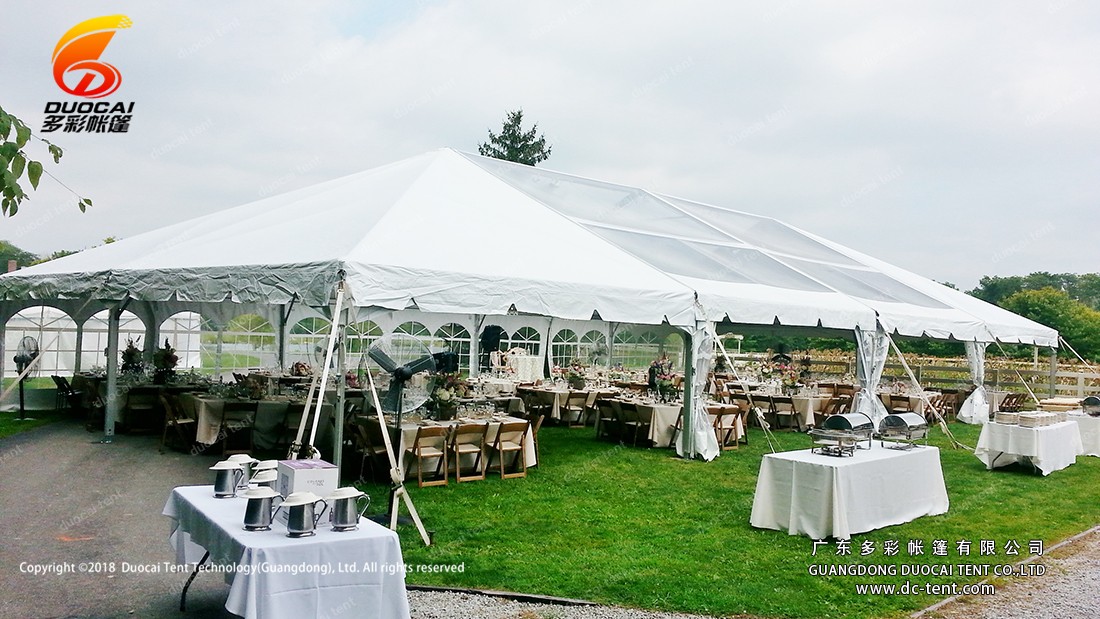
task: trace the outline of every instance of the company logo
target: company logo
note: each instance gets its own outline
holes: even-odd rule
[[[121,84],[121,75],[117,68],[108,63],[99,60],[117,30],[131,27],[132,22],[126,15],[113,15],[94,18],[81,22],[66,32],[58,42],[52,57],[54,80],[60,88],[71,95],[88,98],[102,98],[114,93]]]

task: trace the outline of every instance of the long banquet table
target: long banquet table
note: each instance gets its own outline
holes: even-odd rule
[[[1047,426],[1027,427],[991,422],[983,425],[974,454],[991,469],[1017,462],[1026,462],[1031,464],[1045,476],[1074,464],[1077,456],[1085,453],[1077,422],[1068,421]]]
[[[849,539],[851,535],[910,521],[922,516],[947,513],[949,505],[938,448],[921,445],[910,450],[888,449],[876,443],[870,450],[857,450],[853,457],[837,457],[813,453],[809,450],[766,454],[762,461],[750,519],[753,527],[788,531],[792,535],[804,534],[816,539],[832,538]]]
[[[225,608],[232,613],[250,619],[299,619],[303,617],[333,616],[337,609],[354,609],[355,616],[409,618],[409,610],[405,585],[405,571],[397,533],[368,520],[361,518],[358,530],[338,533],[331,530],[325,513],[314,536],[301,538],[288,538],[285,527],[275,523],[269,531],[244,531],[243,518],[247,498],[214,499],[212,486],[186,486],[173,489],[161,513],[173,520],[169,540],[175,552],[175,561],[181,565],[195,565],[208,551],[210,564],[223,573],[230,586]]]
[[[257,407],[253,437],[255,447],[261,449],[270,449],[277,445],[284,420],[288,425],[288,431],[292,434],[296,433],[299,418],[288,418],[289,406],[295,402],[286,398],[256,400]],[[181,394],[180,403],[185,412],[193,412],[196,420],[196,442],[208,445],[216,443],[220,434],[223,409],[226,399],[200,394]],[[326,420],[332,415],[333,409],[332,404],[322,404],[322,418],[318,425],[319,436],[327,436],[329,424]]]

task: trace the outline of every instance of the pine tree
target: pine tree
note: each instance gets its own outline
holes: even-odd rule
[[[551,153],[551,146],[546,144],[545,135],[537,135],[537,123],[528,131],[524,132],[522,128],[523,110],[507,112],[501,133],[495,135],[490,129],[488,142],[479,144],[478,149],[481,155],[533,166],[542,161],[548,159]]]

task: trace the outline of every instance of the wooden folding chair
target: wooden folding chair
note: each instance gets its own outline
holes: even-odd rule
[[[829,399],[822,411],[814,413],[816,427],[823,427],[825,418],[834,415],[847,413],[851,403],[851,397],[844,395],[836,395]]]
[[[527,433],[530,429],[530,422],[503,422],[499,427],[491,447],[492,453],[498,457],[501,479],[526,477],[527,459],[524,445]],[[512,465],[513,473],[506,473],[506,457],[509,453],[513,454]]]
[[[735,408],[724,405],[718,405],[716,406],[707,406],[707,412],[711,419],[711,423],[719,446],[722,450],[730,450],[738,448],[737,418],[734,412]]]
[[[450,453],[454,458],[456,482],[461,483],[465,481],[484,480],[486,476],[486,468],[482,462],[485,453],[488,423],[471,423],[457,425],[452,432],[448,446]],[[464,477],[462,473],[462,456],[467,456],[475,454],[472,468],[473,474]]]
[[[587,407],[588,393],[583,391],[571,391],[566,399],[565,405],[560,408],[561,420],[572,428],[583,428],[585,425],[585,416]]]
[[[388,471],[388,463],[382,467],[378,466],[380,462],[388,459],[382,429],[378,423],[377,417],[360,418],[354,425],[356,430],[355,439],[355,450],[362,455],[359,474],[359,481],[373,481],[381,479],[378,471],[383,470]],[[366,472],[369,466],[371,477],[367,479]]]
[[[771,410],[776,420],[777,427],[781,427],[784,425],[780,421],[785,418],[787,419],[787,429],[797,428],[800,432],[805,430],[801,414],[795,408],[791,396],[771,396]]]
[[[159,449],[160,453],[164,453],[166,447],[170,447],[169,442],[169,434],[178,439],[180,448],[184,450],[190,450],[194,444],[197,426],[196,420],[185,415],[181,409],[177,397],[160,394],[159,398],[164,411],[164,421],[161,440]]]
[[[257,401],[242,401],[226,400],[223,405],[221,423],[219,435],[222,446],[222,455],[249,454],[253,451],[253,435],[254,423],[258,405]]]
[[[623,430],[623,434],[624,440],[629,433],[632,446],[637,446],[639,437],[643,437],[647,440],[650,435],[651,429],[651,420],[643,420],[636,404],[631,402],[622,402],[619,404],[621,413],[620,418],[620,425]]]
[[[410,454],[416,461],[418,486],[422,488],[432,486],[444,486],[448,484],[447,449],[450,428],[446,426],[419,426],[413,445],[406,449],[406,453]],[[437,464],[434,475],[437,479],[425,482],[423,476],[424,460],[437,459]]]
[[[598,417],[598,426],[597,438],[600,440],[605,440],[613,442],[619,442],[621,435],[621,431],[618,418],[611,401],[607,400],[601,400],[597,403]]]
[[[683,409],[680,410],[672,427],[672,434],[669,446],[674,449],[676,448],[676,443],[678,436],[683,429]]]
[[[909,396],[899,395],[892,395],[889,396],[889,407],[892,413],[898,414],[903,413],[913,412],[912,407],[912,402]]]

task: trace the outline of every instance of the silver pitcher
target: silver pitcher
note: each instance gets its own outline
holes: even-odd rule
[[[265,486],[246,490],[241,496],[248,499],[245,510],[244,519],[244,529],[250,531],[265,531],[270,530],[274,512],[278,509],[274,504],[274,500],[283,498],[273,489]]]
[[[247,489],[250,480],[252,476],[252,466],[260,462],[248,454],[235,454],[228,457],[225,461],[233,462],[237,464],[242,471],[242,475],[237,484],[237,490],[241,491]]]
[[[278,473],[274,470],[261,470],[254,475],[251,481],[259,487],[267,487],[274,490],[278,480]]]
[[[225,460],[217,463],[209,469],[216,471],[214,486],[214,496],[217,498],[231,498],[236,495],[236,491],[240,482],[243,478],[244,472],[238,463]]]
[[[359,519],[366,510],[370,502],[370,497],[361,491],[353,487],[346,487],[335,490],[327,499],[331,501],[332,509],[330,516],[333,531],[340,532],[357,530]],[[367,498],[361,509],[358,505],[361,498]]]
[[[327,507],[328,503],[310,491],[290,493],[277,509],[287,509],[288,515],[287,525],[288,537],[304,537],[314,535],[317,523]],[[320,511],[315,510],[317,503],[324,504]]]

